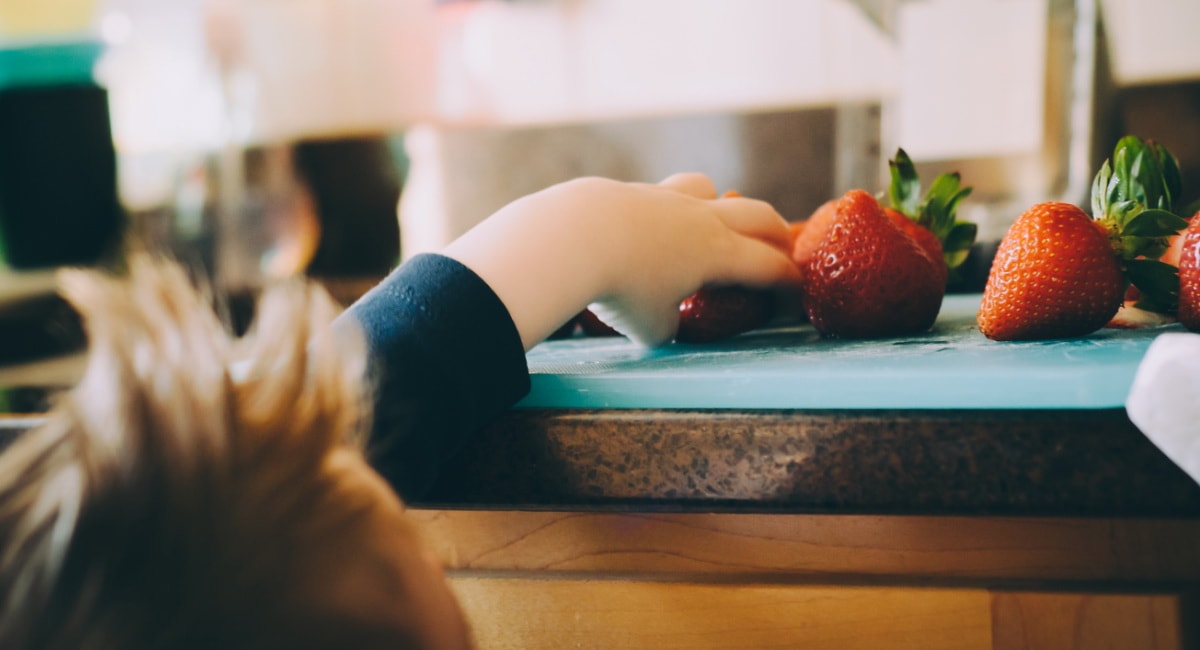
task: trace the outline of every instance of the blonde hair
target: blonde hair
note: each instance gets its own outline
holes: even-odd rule
[[[0,459],[0,648],[318,648],[354,638],[322,604],[312,577],[338,559],[329,555],[372,506],[362,494],[344,490],[323,466],[336,449],[361,449],[359,434],[366,426],[365,350],[360,335],[330,329],[337,308],[323,291],[301,281],[287,282],[264,293],[252,330],[240,339],[231,337],[179,266],[137,254],[123,279],[78,270],[62,276],[62,291],[84,318],[90,348],[81,383],[59,399],[43,425],[19,437]]]

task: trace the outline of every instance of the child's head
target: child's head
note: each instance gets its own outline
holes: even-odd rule
[[[124,281],[77,271],[63,278],[64,292],[84,317],[91,349],[80,385],[60,398],[43,426],[20,437],[0,458],[0,647],[83,649],[96,648],[460,648],[469,646],[463,619],[437,567],[421,546],[396,497],[364,461],[359,436],[365,426],[364,346],[359,338],[329,329],[336,309],[323,292],[298,282],[271,289],[260,304],[254,329],[242,339],[232,339],[178,267],[136,256]]]

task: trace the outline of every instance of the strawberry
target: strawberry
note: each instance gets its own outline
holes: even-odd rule
[[[596,337],[617,336],[621,335],[617,331],[599,319],[594,312],[589,309],[584,309],[581,313],[577,315],[576,319],[584,335]]]
[[[1034,205],[1016,220],[1001,241],[986,284],[977,321],[981,332],[993,340],[1027,340],[1077,337],[1091,333],[1113,321],[1126,296],[1128,283],[1137,286],[1138,309],[1166,314],[1174,313],[1178,292],[1178,277],[1174,267],[1157,259],[1167,248],[1167,239],[1187,223],[1169,211],[1173,195],[1178,196],[1179,174],[1174,158],[1160,146],[1128,136],[1118,141],[1111,164],[1106,160],[1093,184],[1093,218],[1077,206],[1053,201]]]
[[[910,334],[928,330],[939,312],[945,290],[945,264],[942,258],[933,255],[887,215],[878,201],[864,190],[851,190],[833,204],[827,231],[804,268],[803,302],[812,323],[823,335],[850,338],[867,338]]]
[[[1126,290],[1120,266],[1110,244],[1106,231],[1077,206],[1059,202],[1048,202],[1035,205],[1017,218],[1000,243],[986,284],[977,320],[980,331],[992,340],[1021,340],[1075,337],[1088,334],[1104,326],[1116,313]]]
[[[885,215],[924,248],[932,259],[944,259],[943,249],[940,241],[934,233],[895,209],[888,207],[883,207]],[[947,280],[948,274],[948,268],[943,266],[940,274],[944,285]]]
[[[675,341],[687,343],[710,342],[730,337],[760,327],[768,322],[774,314],[774,302],[772,294],[768,291],[735,286],[704,287],[682,301],[679,308],[680,319]]]
[[[1188,329],[1195,332],[1200,332],[1200,211],[1190,218],[1189,224],[1180,237],[1180,254],[1178,260],[1179,287],[1178,308],[1178,320]]]

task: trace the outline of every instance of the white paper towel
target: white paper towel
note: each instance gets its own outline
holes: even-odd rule
[[[1200,483],[1200,334],[1172,332],[1159,335],[1151,344],[1137,370],[1126,405],[1127,412],[1132,422],[1170,459],[1182,468],[1196,481]]]

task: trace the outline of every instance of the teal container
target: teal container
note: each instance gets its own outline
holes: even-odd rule
[[[77,42],[53,43],[11,48],[0,48],[0,89],[48,87],[67,85],[96,85],[94,71],[96,63],[102,51],[102,47],[98,42]]]

